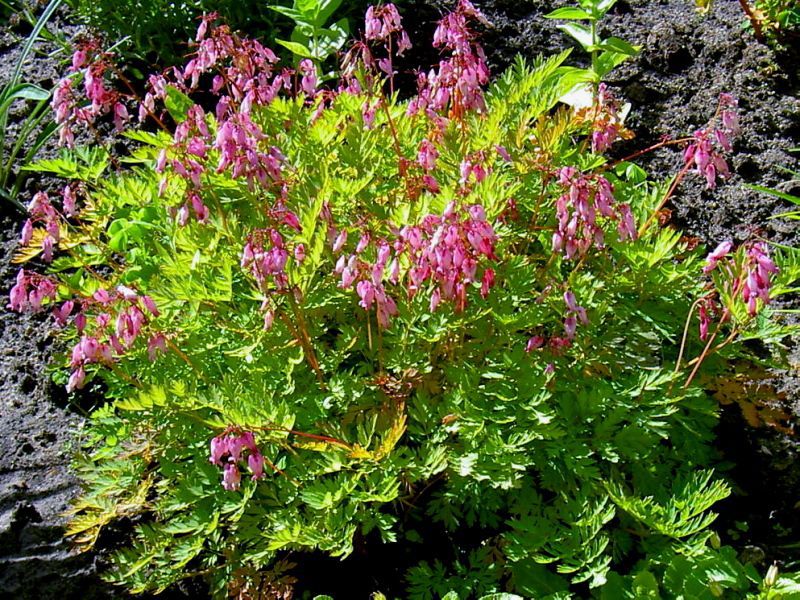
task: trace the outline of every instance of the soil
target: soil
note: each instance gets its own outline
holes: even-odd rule
[[[730,238],[741,241],[756,231],[770,240],[796,245],[800,231],[796,222],[770,218],[788,209],[784,202],[748,189],[745,184],[779,187],[786,192],[800,194],[800,181],[793,181],[784,168],[798,170],[798,155],[788,151],[800,145],[799,57],[775,53],[742,28],[743,16],[736,0],[717,0],[709,15],[698,15],[691,0],[620,0],[604,22],[604,31],[643,47],[639,56],[613,73],[609,81],[620,95],[633,104],[627,123],[637,136],[627,149],[646,147],[665,136],[680,137],[697,129],[713,114],[720,91],[732,93],[740,99],[742,131],[731,166],[734,177],[711,193],[697,177],[686,177],[671,205],[675,224],[709,244]],[[84,409],[69,401],[60,387],[51,383],[48,365],[56,354],[47,319],[7,312],[0,301],[0,503],[0,598],[75,599],[121,598],[119,590],[109,591],[96,576],[103,556],[73,555],[62,538],[65,512],[78,487],[67,466],[84,422]],[[738,497],[724,506],[720,523],[724,542],[734,544],[756,562],[792,561],[792,550],[782,547],[799,538],[800,520],[794,507],[800,478],[799,444],[792,432],[800,410],[797,379],[790,373],[777,373],[765,401],[787,414],[782,429],[749,426],[736,403],[723,408],[719,436],[720,451],[733,467],[729,473]],[[542,15],[566,3],[559,1],[473,0],[492,24],[481,38],[494,74],[501,72],[519,52],[528,57],[556,52],[572,44]],[[422,48],[431,38],[435,20],[451,3],[434,0],[398,1],[411,37]],[[10,262],[22,217],[0,202],[0,297],[6,297],[17,270]],[[30,29],[23,25],[0,27],[0,84],[8,78],[22,39]],[[62,70],[62,57],[38,55],[25,70],[27,79],[48,88]],[[682,164],[679,151],[661,150],[642,158],[641,164],[657,178],[674,174]],[[409,63],[427,67],[437,58],[418,49],[410,54]],[[52,28],[70,38],[78,32],[62,14]],[[585,59],[576,48],[570,60],[578,64]],[[32,181],[30,187],[47,187],[48,181]],[[746,532],[736,523],[747,520],[751,526]],[[13,111],[21,119],[23,105]]]

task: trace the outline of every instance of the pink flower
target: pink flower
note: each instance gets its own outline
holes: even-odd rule
[[[332,248],[334,253],[338,253],[343,247],[347,240],[347,230],[342,230],[337,236],[333,244]]]
[[[422,141],[419,149],[417,161],[425,171],[432,171],[435,167],[437,159],[439,155],[438,151],[432,143],[426,139]]]
[[[82,389],[85,383],[86,375],[84,368],[80,366],[70,374],[67,386],[67,391],[71,392],[77,389]]]
[[[33,228],[31,220],[27,219],[24,224],[22,230],[21,234],[20,243],[23,247],[29,244],[33,236]]]
[[[316,94],[317,80],[316,67],[312,61],[308,59],[304,59],[299,62],[298,69],[302,77],[301,82],[301,89],[306,95],[313,98]]]
[[[591,138],[592,142],[592,151],[599,154],[604,152],[616,141],[623,126],[622,119],[619,114],[619,104],[608,89],[605,83],[601,83],[598,88],[597,105],[594,109],[595,118],[593,124],[593,130]]]
[[[272,327],[274,323],[274,311],[268,310],[264,312],[263,327],[264,331],[269,331]]]
[[[525,351],[529,353],[534,350],[540,348],[544,345],[545,341],[542,336],[537,335],[532,337],[528,340],[526,346]]]
[[[716,269],[718,262],[728,255],[732,248],[732,241],[722,241],[716,248],[716,249],[709,254],[706,260],[706,264],[703,268],[703,273],[707,274]]]
[[[411,46],[407,36],[403,30],[399,13],[395,5],[391,3],[381,5],[368,7],[365,20],[365,38],[369,41],[375,41],[388,42],[392,34],[399,34],[400,43],[399,54]]]
[[[228,491],[235,491],[240,488],[241,476],[239,469],[235,463],[229,463],[224,466],[223,477],[223,488]]]
[[[483,50],[478,44],[473,42],[475,36],[468,26],[468,19],[483,19],[481,14],[466,0],[460,0],[455,11],[445,16],[440,22],[434,34],[434,46],[444,48],[452,54],[451,58],[440,61],[438,70],[432,70],[427,74],[421,74],[418,79],[419,91],[418,97],[409,107],[409,113],[414,114],[422,110],[434,114],[444,114],[448,108],[452,116],[459,117],[472,109],[479,112],[485,110],[485,103],[481,87],[488,82],[489,74]]]
[[[66,185],[63,190],[62,196],[63,200],[63,209],[65,214],[69,217],[75,216],[77,214],[76,201],[76,197],[72,186]]]
[[[55,307],[53,310],[53,315],[57,325],[62,328],[66,326],[67,320],[71,314],[73,310],[74,306],[74,302],[70,300],[70,301],[65,302],[59,307]]]
[[[18,312],[33,311],[38,311],[45,299],[54,300],[57,294],[57,287],[50,279],[33,273],[29,273],[21,268],[17,275],[15,284],[10,291],[9,296],[9,308]]]
[[[155,361],[159,353],[165,353],[167,349],[166,337],[161,332],[149,338],[147,349],[149,359],[151,362]]]
[[[635,239],[637,235],[636,226],[629,205],[615,203],[612,186],[604,177],[595,175],[585,175],[576,171],[573,167],[566,167],[559,170],[558,177],[559,183],[568,189],[556,202],[557,231],[553,235],[553,251],[564,251],[566,258],[570,259],[583,254],[592,246],[602,247],[604,243],[604,230],[598,216],[618,221],[617,229],[620,241]]]
[[[484,272],[482,280],[481,291],[481,295],[484,299],[488,296],[490,288],[494,285],[495,277],[495,273],[493,269],[487,268]]]
[[[264,476],[264,457],[257,451],[251,452],[248,458],[248,466],[252,474],[252,480],[256,480]]]
[[[503,160],[509,163],[513,162],[512,158],[505,147],[500,145],[496,145],[495,148],[498,153]]]
[[[265,460],[256,443],[254,434],[250,431],[244,431],[232,426],[219,435],[211,439],[210,446],[210,462],[218,466],[224,466],[223,473],[223,488],[230,491],[239,490],[241,477],[239,466],[239,461],[246,461],[252,476],[252,481],[263,477]]]
[[[758,299],[762,301],[763,305],[770,304],[771,275],[776,274],[779,270],[769,257],[769,247],[763,242],[752,242],[747,249],[744,268],[744,281],[742,287],[742,298],[747,305],[750,316],[755,316],[759,310]]]
[[[150,296],[145,295],[141,297],[142,303],[146,309],[152,316],[157,317],[161,314],[160,313],[157,308],[155,303]]]
[[[113,107],[114,121],[115,127],[117,131],[121,131],[124,127],[124,125],[130,118],[127,110],[125,106],[121,102],[117,102]]]
[[[210,462],[221,467],[222,463],[222,457],[228,453],[227,440],[226,435],[222,435],[212,438],[210,445]]]
[[[722,153],[731,151],[731,139],[737,135],[739,131],[736,111],[737,101],[729,94],[720,94],[720,127],[714,125],[695,131],[694,140],[684,151],[684,157],[687,167],[691,165],[695,167],[695,171],[706,179],[707,186],[710,190],[715,188],[717,177],[724,179],[730,178],[730,171]]]

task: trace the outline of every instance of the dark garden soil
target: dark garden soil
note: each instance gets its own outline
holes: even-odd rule
[[[744,184],[764,185],[800,195],[800,181],[792,181],[782,168],[797,168],[799,155],[788,151],[800,144],[799,56],[777,55],[741,27],[743,19],[737,0],[717,0],[709,16],[697,15],[690,0],[620,0],[603,26],[607,32],[644,47],[640,57],[615,72],[610,82],[633,106],[627,123],[638,137],[623,150],[647,147],[665,136],[680,137],[701,126],[714,111],[719,92],[731,92],[740,99],[742,131],[732,163],[733,179],[712,193],[695,177],[687,177],[671,205],[673,223],[710,244],[730,238],[740,241],[755,231],[771,240],[796,245],[800,232],[794,222],[770,218],[788,209],[783,202],[747,189]],[[22,217],[0,202],[0,408],[0,598],[87,599],[123,597],[119,591],[109,592],[96,575],[99,556],[73,555],[62,538],[65,511],[78,489],[67,465],[89,404],[79,407],[69,402],[61,387],[51,383],[48,366],[55,353],[48,319],[11,314],[3,307],[17,270],[10,262]],[[737,402],[723,406],[719,437],[720,452],[731,465],[729,474],[738,494],[724,505],[720,523],[723,542],[733,544],[762,567],[774,560],[790,562],[799,554],[789,546],[800,539],[800,521],[795,505],[800,487],[800,446],[792,430],[800,411],[797,378],[791,373],[776,374],[749,397],[778,415],[779,427],[748,425]],[[483,43],[495,74],[503,70],[518,52],[526,56],[554,53],[570,44],[543,15],[564,2],[505,0],[474,0],[493,26],[485,32]],[[397,571],[386,551],[369,558],[358,552],[343,565],[321,559],[316,567],[310,562],[309,576],[319,582],[364,580],[366,573],[392,575]],[[414,0],[399,3],[413,41],[430,40],[435,22],[448,3]],[[27,26],[0,27],[0,84],[7,80]],[[665,149],[643,158],[642,163],[655,177],[673,175],[681,166],[680,152]],[[58,59],[40,55],[25,69],[26,79],[50,87],[61,70]],[[412,53],[409,62],[428,67],[436,57]],[[77,32],[64,19],[54,24],[69,37]],[[585,60],[576,48],[572,61]],[[359,596],[344,589],[342,598]],[[47,186],[47,181],[34,181],[32,185]],[[749,522],[748,531],[736,523]]]

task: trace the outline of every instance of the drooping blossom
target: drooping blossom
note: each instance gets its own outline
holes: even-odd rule
[[[596,105],[590,108],[593,118],[591,140],[593,152],[599,154],[608,150],[615,141],[621,137],[625,136],[625,132],[618,100],[613,95],[604,82],[598,86],[598,91],[596,99]]]
[[[698,304],[699,335],[702,342],[708,339],[709,327],[714,317],[719,311],[716,303],[711,296],[705,296]]]
[[[766,243],[758,241],[749,244],[746,250],[742,289],[742,298],[747,306],[750,316],[755,316],[759,310],[759,299],[762,306],[770,303],[771,276],[778,273],[778,269],[769,256],[769,249]]]
[[[469,111],[483,111],[486,107],[482,87],[488,82],[489,73],[484,52],[480,45],[475,42],[475,35],[468,25],[470,20],[486,21],[479,11],[467,0],[459,0],[456,9],[443,17],[435,31],[433,45],[450,53],[451,57],[440,61],[438,68],[418,75],[418,96],[410,102],[408,109],[409,114],[424,112],[433,117],[450,115],[459,118]]]
[[[317,91],[317,71],[316,67],[312,61],[308,59],[302,59],[298,66],[298,72],[301,77],[300,89],[310,98],[316,97]]]
[[[265,460],[256,443],[254,434],[249,431],[243,431],[236,427],[231,426],[219,435],[211,439],[210,446],[210,462],[217,466],[223,467],[223,473],[222,486],[229,491],[234,491],[240,489],[241,479],[241,463],[246,462],[253,481],[264,477],[264,466]]]
[[[545,343],[544,337],[540,335],[530,337],[526,345],[525,351],[528,353],[543,347]]]
[[[18,312],[36,312],[40,310],[45,299],[52,301],[57,297],[57,286],[55,282],[48,278],[21,268],[16,277],[15,284],[10,291],[8,308]]]
[[[723,241],[707,257],[705,266],[703,268],[703,273],[707,274],[717,268],[718,263],[730,253],[733,246],[732,241]]]
[[[121,130],[129,119],[128,111],[123,101],[125,97],[110,86],[106,76],[113,64],[114,53],[102,51],[97,40],[85,40],[79,42],[73,55],[71,73],[56,84],[51,105],[55,113],[55,121],[58,126],[60,144],[70,147],[74,147],[74,129],[92,127],[98,117],[108,114],[112,116],[116,129]],[[76,77],[79,72],[83,78],[83,97],[88,100],[88,104],[84,103],[75,89]]]
[[[167,352],[167,338],[163,333],[159,332],[152,336],[148,339],[147,349],[148,357],[151,362],[155,361],[158,355],[158,354]]]
[[[717,177],[724,179],[730,178],[730,172],[723,154],[732,150],[731,139],[738,134],[737,100],[729,94],[720,94],[719,122],[712,124],[695,132],[693,142],[688,145],[684,152],[684,158],[686,165],[705,178],[708,189],[715,189]]]
[[[240,488],[241,474],[236,463],[231,462],[226,464],[223,471],[223,488],[228,491],[235,491]]]
[[[564,301],[567,308],[567,313],[564,322],[564,326],[567,339],[571,341],[575,338],[576,331],[578,322],[587,325],[589,321],[585,310],[582,306],[578,305],[573,292],[568,291],[563,294]]]
[[[637,235],[636,225],[629,205],[616,202],[613,193],[613,187],[605,177],[598,175],[583,174],[573,167],[562,167],[558,173],[558,182],[567,191],[556,200],[557,228],[553,235],[553,251],[562,251],[568,260],[584,254],[593,246],[604,247],[605,232],[599,217],[616,222],[620,241],[635,239]]]
[[[62,205],[64,213],[67,217],[74,217],[77,213],[77,201],[75,191],[72,185],[67,184],[63,189],[62,194]]]
[[[430,140],[425,139],[421,142],[417,157],[417,161],[424,171],[429,172],[435,170],[436,162],[439,156],[439,152]]]

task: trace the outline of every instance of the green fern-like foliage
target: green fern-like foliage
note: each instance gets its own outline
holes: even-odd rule
[[[411,599],[435,598],[702,597],[722,586],[741,592],[757,585],[752,569],[740,566],[729,550],[712,548],[713,507],[730,492],[717,470],[712,440],[718,409],[691,371],[706,344],[697,338],[692,306],[713,284],[701,275],[702,256],[669,227],[645,227],[637,240],[621,240],[611,227],[604,244],[571,261],[551,251],[556,201],[563,191],[552,173],[562,165],[609,178],[617,202],[630,204],[637,223],[646,223],[667,190],[630,163],[614,163],[586,149],[587,122],[558,101],[575,83],[564,54],[530,64],[520,61],[486,93],[487,110],[435,125],[427,115],[408,116],[406,104],[389,97],[368,128],[362,111],[370,93],[340,94],[319,111],[321,99],[278,98],[252,112],[267,141],[285,154],[286,188],[255,187],[216,169],[217,156],[210,156],[203,186],[209,222],[179,225],[172,216],[185,199],[186,182],[171,171],[155,172],[158,155],[173,148],[170,135],[133,132],[137,147],[122,169],[114,172],[101,152],[79,152],[39,164],[39,170],[81,181],[86,191],[83,211],[61,238],[68,251],[51,263],[63,294],[90,299],[99,290],[125,286],[152,297],[161,313],[147,325],[169,342],[153,361],[143,340],[108,368],[91,364],[89,376],[105,380],[109,403],[94,412],[77,468],[85,484],[69,532],[87,548],[108,525],[129,517],[137,523],[131,544],[116,554],[109,578],[135,592],[162,591],[186,578],[204,578],[217,599],[251,586],[278,586],[291,563],[319,553],[343,559],[371,544],[400,546],[396,579],[379,583]],[[389,286],[399,312],[385,328],[338,282],[329,232],[331,222],[357,240],[362,231],[383,239],[455,203],[481,205],[497,236],[494,288],[484,298],[473,284],[463,311],[448,305],[431,312],[429,293],[410,297],[401,286]],[[268,296],[241,264],[242,246],[253,231],[268,226],[277,197],[298,216],[300,231],[282,231],[291,246],[304,244],[306,259],[287,265],[289,292]],[[231,427],[252,432],[267,463],[265,478],[243,477],[238,491],[223,489],[221,468],[209,461],[209,441]],[[775,347],[788,332],[767,306],[754,318],[737,308],[723,330],[738,333],[701,360],[706,381],[749,352],[737,340],[760,337]],[[438,194],[413,187],[406,165],[438,126]],[[557,337],[564,331],[564,290],[571,290],[588,314],[568,348],[525,347],[534,336]],[[798,253],[785,249],[773,293],[789,292],[798,274]],[[487,178],[464,186],[459,163],[477,155],[488,170]],[[275,321],[265,330],[262,302],[273,302]],[[68,328],[63,335],[75,343],[79,334]],[[428,558],[430,545],[447,550]]]

